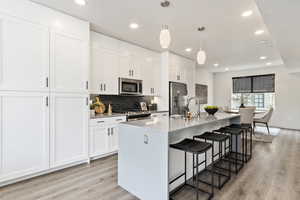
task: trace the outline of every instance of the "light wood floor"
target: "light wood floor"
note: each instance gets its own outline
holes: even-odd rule
[[[272,144],[260,143],[255,143],[254,153],[254,157],[248,165],[242,170],[238,176],[233,178],[222,190],[217,192],[214,199],[223,200],[300,200],[300,132],[292,131],[282,130],[280,135],[276,137]],[[133,200],[137,199],[119,187],[117,185],[117,156],[106,158],[93,162],[89,165],[84,165],[64,170],[9,186],[0,188],[0,200],[61,200]],[[190,200],[195,199],[191,189],[187,189],[178,195],[178,200]]]

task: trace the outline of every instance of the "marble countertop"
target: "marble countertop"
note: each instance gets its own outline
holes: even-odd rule
[[[123,123],[125,124],[140,127],[155,129],[159,131],[166,132],[173,132],[188,128],[190,128],[201,125],[204,125],[216,122],[223,120],[226,120],[236,118],[241,116],[239,114],[217,113],[213,116],[207,116],[207,114],[203,113],[200,118],[195,118],[191,120],[187,120],[183,118],[173,118],[165,116],[166,117],[153,117],[150,119],[140,120],[128,122]]]

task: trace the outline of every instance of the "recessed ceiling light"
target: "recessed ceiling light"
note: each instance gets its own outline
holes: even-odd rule
[[[267,59],[267,57],[265,56],[261,56],[260,59],[263,60]]]
[[[193,50],[190,48],[186,48],[185,51],[187,52],[191,52]]]
[[[219,66],[219,63],[215,63],[214,66],[217,67]]]
[[[229,71],[229,68],[225,68],[225,71]]]
[[[248,17],[252,15],[253,13],[253,11],[251,10],[247,10],[249,11],[246,11],[242,13],[242,17]]]
[[[255,35],[260,35],[264,33],[266,31],[262,30],[257,30],[256,32],[255,30]]]
[[[81,6],[85,6],[87,3],[87,1],[85,0],[74,0],[75,3]]]
[[[265,64],[268,66],[273,65],[271,64],[273,63],[269,62]]]
[[[132,23],[128,26],[132,29],[138,29],[139,27],[140,26],[136,23]]]

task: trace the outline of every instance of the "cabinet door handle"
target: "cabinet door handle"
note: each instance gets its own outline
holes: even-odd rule
[[[97,121],[97,123],[104,123],[104,121]]]
[[[49,97],[47,95],[46,100],[46,105],[48,108],[49,104]]]
[[[49,85],[49,79],[50,78],[46,77],[46,86],[48,89]]]
[[[106,91],[106,84],[104,84],[104,91]]]
[[[131,76],[131,70],[129,70],[129,76]]]
[[[134,70],[132,70],[132,76],[134,76]]]
[[[115,134],[114,133],[114,128],[111,128],[111,135]]]
[[[110,136],[110,128],[108,128],[108,136]]]
[[[86,104],[88,107],[89,103],[89,98],[87,96],[86,100]]]
[[[104,85],[100,84],[100,91],[103,91],[103,86]]]
[[[86,81],[86,90],[90,89],[89,88],[89,83],[90,82]]]

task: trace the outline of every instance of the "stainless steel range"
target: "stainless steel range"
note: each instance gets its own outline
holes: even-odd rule
[[[132,112],[127,112],[125,113],[127,118],[127,121],[131,121],[140,120],[147,119],[151,117],[151,113],[147,111],[136,111],[134,112],[130,111]]]

